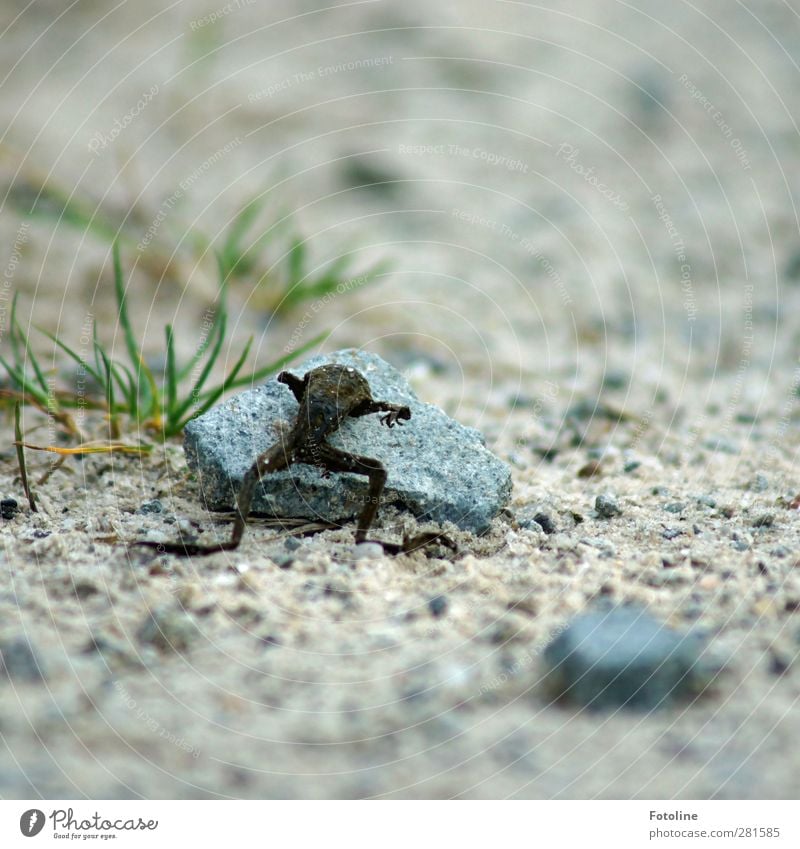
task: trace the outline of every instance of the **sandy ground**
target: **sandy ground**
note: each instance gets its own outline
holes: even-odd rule
[[[37,489],[42,510],[0,521],[0,643],[27,638],[40,660],[45,681],[27,680],[25,656],[0,684],[0,796],[14,797],[287,797],[786,798],[798,795],[800,548],[797,510],[798,338],[797,102],[800,18],[790,2],[610,3],[365,2],[327,8],[286,2],[160,4],[139,0],[109,12],[104,4],[5,3],[0,14],[3,193],[41,174],[91,200],[103,222],[126,220],[133,314],[155,363],[163,352],[163,323],[174,322],[182,355],[195,351],[214,288],[214,263],[188,249],[191,227],[215,239],[255,191],[269,191],[267,222],[290,211],[320,265],[351,250],[355,269],[389,256],[393,269],[380,280],[273,317],[265,288],[245,279],[231,293],[232,358],[251,332],[259,364],[328,328],[327,351],[350,345],[376,351],[404,370],[422,398],[486,434],[488,445],[514,469],[513,501],[481,540],[460,534],[461,557],[355,558],[351,526],[296,540],[255,522],[239,552],[186,561],[126,548],[125,541],[187,522],[224,532],[222,520],[201,511],[177,440],[148,457],[72,459]],[[543,647],[565,623],[598,597],[642,602],[675,627],[701,629],[728,668],[695,704],[651,715],[593,714],[552,703],[541,687]],[[18,208],[5,204],[0,219],[5,267],[0,307],[19,291],[21,314],[78,344],[85,321],[120,355],[106,242],[51,220],[22,225]],[[9,417],[0,465],[1,495],[22,502]],[[146,263],[156,250],[175,253],[176,274],[160,279]],[[32,441],[56,439],[44,418],[28,409],[24,422]],[[594,499],[613,492],[624,512],[610,521],[594,515]],[[43,346],[61,386],[75,379],[68,365]],[[552,516],[555,535],[524,527],[538,510]],[[88,436],[101,435],[102,422],[88,414],[81,422]],[[34,478],[49,466],[43,455],[28,454]],[[384,512],[383,530],[414,520]],[[154,498],[163,513],[141,511]]]

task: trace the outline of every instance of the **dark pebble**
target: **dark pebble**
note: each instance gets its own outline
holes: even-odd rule
[[[685,508],[686,504],[682,502],[676,502],[666,505],[664,508],[667,512],[675,514],[682,512]]]
[[[624,466],[622,470],[626,473],[630,473],[638,469],[641,465],[640,461],[635,460],[627,462]]]
[[[583,479],[587,479],[592,477],[602,475],[602,464],[596,460],[591,460],[579,469],[577,473],[577,477]]]
[[[447,599],[443,596],[437,596],[429,600],[428,605],[430,611],[434,617],[439,617],[446,612],[448,605]]]
[[[675,538],[683,534],[683,531],[677,528],[673,528],[665,528],[661,535],[666,539],[670,540]]]
[[[142,503],[138,511],[141,514],[159,514],[163,512],[163,505],[157,498],[149,501]]]
[[[770,513],[764,513],[755,518],[752,524],[754,528],[768,528],[773,525],[775,518],[774,514]]]
[[[557,532],[557,528],[550,516],[547,513],[539,512],[534,515],[534,521],[538,523],[546,534],[550,535]]]
[[[5,498],[0,501],[0,516],[5,520],[10,520],[14,518],[19,509],[17,501],[13,498]]]

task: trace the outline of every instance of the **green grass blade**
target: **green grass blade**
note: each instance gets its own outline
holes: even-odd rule
[[[119,242],[114,242],[113,249],[114,283],[120,324],[123,330],[125,342],[129,358],[136,368],[140,362],[141,357],[127,310],[127,299],[122,271]]]
[[[173,421],[166,435],[170,436],[175,435],[181,431],[187,422],[207,411],[221,396],[224,392],[229,390],[235,383],[235,379],[242,367],[249,353],[253,340],[251,335],[238,360],[222,383],[202,396],[202,404],[198,398],[198,409],[185,419]]]
[[[326,331],[319,334],[295,350],[280,357],[269,364],[247,375],[228,382],[224,385],[226,391],[247,386],[271,376],[275,372],[290,362],[325,340],[330,333]]]
[[[307,252],[306,244],[304,240],[297,235],[294,239],[287,258],[289,279],[290,285],[298,284],[306,276],[303,272],[306,264]]]
[[[171,324],[165,327],[166,345],[166,395],[165,408],[169,419],[177,403],[177,379],[175,357],[173,328]]]
[[[23,441],[23,437],[20,418],[21,408],[20,401],[15,401],[15,435],[16,449],[22,486],[32,512],[38,512],[33,493],[30,488],[27,473]]]
[[[103,379],[100,373],[91,367],[86,360],[81,357],[53,334],[42,328],[36,327],[39,332],[46,336],[80,366],[86,370],[89,374],[99,385],[103,386]]]
[[[22,359],[20,341],[17,336],[17,331],[18,321],[16,315],[18,294],[20,292],[16,291],[12,299],[11,313],[9,323],[9,340],[11,345],[13,357],[16,363],[20,363]]]
[[[246,272],[247,257],[254,255],[251,247],[245,251],[241,251],[241,242],[247,232],[251,227],[265,206],[267,199],[266,195],[255,197],[244,206],[236,215],[229,229],[222,247],[221,254],[226,270],[226,276]]]
[[[6,370],[10,378],[17,388],[23,395],[27,394],[34,398],[40,407],[46,410],[48,406],[49,398],[49,393],[43,393],[40,388],[30,381],[21,369],[15,367],[8,363],[4,357],[0,356],[0,362]]]
[[[198,347],[192,357],[183,368],[178,370],[177,374],[178,382],[180,383],[190,376],[210,346],[215,345],[222,325],[222,334],[224,337],[224,324],[227,319],[224,301],[219,309],[216,310],[212,323],[207,334]]]
[[[51,396],[50,388],[31,346],[29,338],[22,328],[17,316],[16,308],[17,304],[17,294],[16,292],[12,302],[10,322],[11,336],[12,340],[16,340],[12,347],[14,351],[17,367],[24,375],[24,366],[20,365],[21,353],[20,347],[25,350],[25,361],[30,361],[33,368],[35,377],[39,387],[46,397]],[[57,404],[53,399],[56,411],[58,409]]]

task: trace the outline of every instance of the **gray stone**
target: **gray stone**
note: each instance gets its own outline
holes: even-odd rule
[[[330,362],[353,366],[367,378],[374,398],[409,405],[412,420],[391,429],[380,424],[377,414],[348,420],[328,439],[335,447],[382,460],[389,472],[383,502],[408,509],[421,520],[450,521],[462,529],[482,533],[511,496],[511,469],[486,449],[481,433],[456,422],[435,406],[421,402],[400,373],[376,354],[350,349],[314,358],[290,370],[299,376],[316,367]],[[184,446],[189,466],[197,473],[205,506],[213,510],[232,510],[241,480],[258,455],[278,439],[276,425],[283,421],[288,428],[299,409],[289,388],[272,379],[257,388],[237,395],[186,425]],[[351,520],[360,513],[367,491],[366,477],[338,473],[324,479],[317,468],[297,463],[288,470],[265,476],[254,498],[253,511],[275,517],[300,517],[338,521]]]
[[[36,652],[25,637],[21,636],[0,642],[0,673],[12,680],[34,682],[44,680],[46,676],[41,662]]]
[[[611,518],[615,516],[620,515],[622,511],[615,497],[609,493],[604,493],[596,497],[595,504],[595,508],[599,516],[606,518]]]
[[[620,606],[589,611],[575,618],[562,633],[547,646],[544,656],[549,668],[547,685],[553,695],[580,706],[592,709],[608,709],[622,707],[649,710],[669,705],[684,698],[690,698],[700,692],[717,669],[702,658],[703,641],[695,635],[677,632],[654,618],[641,607]]]

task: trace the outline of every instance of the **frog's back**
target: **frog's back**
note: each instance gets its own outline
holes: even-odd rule
[[[330,364],[315,368],[307,374],[305,391],[298,413],[296,435],[301,443],[321,443],[328,434],[335,431],[346,416],[362,402],[371,398],[370,388],[366,379],[353,367],[336,364]]]

